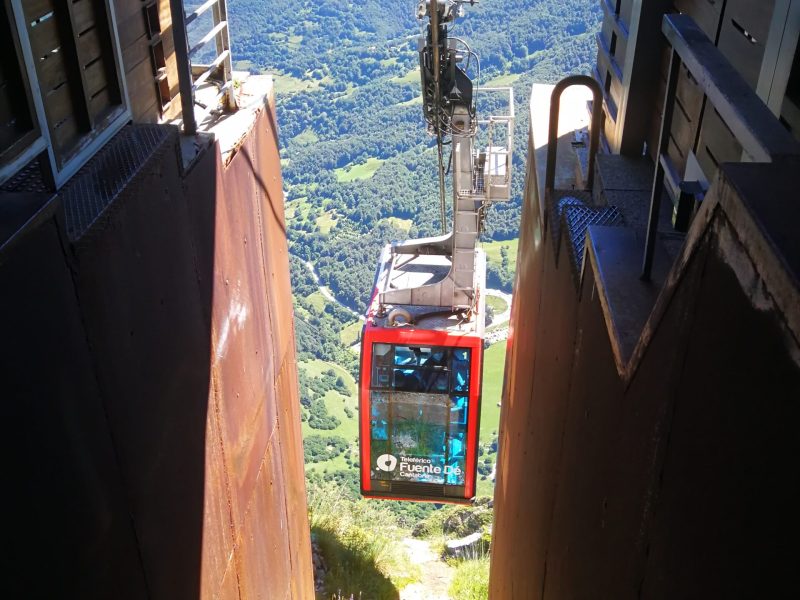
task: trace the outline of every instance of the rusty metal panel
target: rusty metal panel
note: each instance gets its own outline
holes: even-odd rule
[[[308,598],[313,596],[309,531],[306,511],[287,508],[306,505],[292,316],[291,293],[277,141],[272,125],[275,115],[267,108],[258,114],[250,135],[226,166],[218,160],[218,198],[225,198],[216,205],[216,243],[214,253],[214,341],[213,364],[216,400],[219,404],[222,440],[230,486],[239,584],[244,597]]]
[[[270,442],[257,481],[249,509],[246,515],[242,534],[239,540],[241,551],[242,570],[240,574],[240,584],[243,598],[251,598],[279,599],[288,597],[291,572],[290,555],[286,544],[288,523],[285,489],[280,461],[280,449],[276,446],[280,443],[277,437]]]
[[[300,425],[300,406],[297,385],[297,368],[293,351],[288,356],[282,367],[277,381],[276,390],[278,397],[282,399],[279,421],[281,460],[286,485],[285,496],[288,509],[288,528],[291,571],[291,598],[313,598],[313,583],[305,567],[311,552],[308,535],[309,525],[306,511],[291,508],[305,506],[306,496],[303,452]]]
[[[236,530],[243,525],[248,503],[253,495],[259,468],[269,440],[277,425],[276,399],[274,394],[275,360],[270,338],[272,323],[267,298],[276,291],[266,288],[264,277],[264,261],[258,244],[262,233],[254,199],[253,176],[246,164],[236,160],[220,172],[222,176],[217,183],[216,219],[214,273],[214,301],[212,318],[214,391],[221,416],[221,429],[230,480]]]
[[[0,322],[3,342],[0,346],[1,414],[5,428],[0,443],[6,494],[3,500],[7,516],[3,536],[2,573],[4,596],[12,598],[143,598],[147,592],[144,573],[138,557],[136,537],[127,510],[126,494],[102,404],[102,399],[92,371],[92,359],[81,321],[80,309],[55,221],[50,219],[29,232],[4,257],[0,269]]]
[[[652,598],[699,597],[780,597],[795,584],[796,554],[793,549],[800,527],[796,509],[799,500],[796,461],[800,447],[795,425],[800,417],[800,367],[787,348],[798,343],[788,338],[778,316],[771,310],[753,304],[770,293],[763,290],[757,263],[765,259],[747,251],[728,221],[720,218],[709,235],[708,258],[693,268],[699,272],[688,342],[684,347],[669,431],[669,442],[665,449],[647,542],[649,551],[641,595]],[[743,274],[750,274],[757,285],[743,279]]]
[[[200,598],[213,598],[223,595],[220,591],[229,587],[231,582],[236,583],[237,576],[234,552],[235,544],[233,532],[231,506],[228,500],[229,481],[225,466],[224,454],[219,421],[215,403],[212,398],[212,408],[209,412],[207,421],[203,521],[203,548],[201,567]],[[232,598],[238,598],[238,590],[234,596],[228,592],[224,595]]]
[[[138,132],[160,133],[149,143],[129,150],[140,152],[107,179],[99,175],[124,159],[135,125],[100,152],[63,191],[64,206],[29,229],[0,265],[4,344],[0,348],[4,401],[5,421],[16,424],[3,439],[11,446],[4,456],[14,457],[10,480],[19,482],[10,537],[14,554],[2,562],[15,570],[3,583],[14,597],[293,598],[304,600],[314,596],[307,514],[286,240],[283,230],[282,200],[273,114],[265,107],[245,133],[251,165],[242,151],[224,167],[217,146],[204,151],[190,172],[181,171],[175,129],[145,127]],[[50,565],[47,578],[41,577],[41,563]]]
[[[289,263],[284,208],[283,185],[280,171],[269,166],[280,163],[276,123],[274,119],[274,99],[270,99],[269,110],[264,112],[260,118],[263,134],[255,138],[255,157],[248,154],[238,158],[256,167],[255,184],[255,196],[259,202],[259,209],[264,231],[264,236],[261,241],[266,264],[266,275],[269,285],[274,289],[290,289]],[[292,299],[290,294],[270,294],[270,313],[277,316],[272,333],[276,355],[282,357],[293,351],[294,345],[293,333],[294,329]],[[243,148],[244,153],[249,152],[249,148]]]
[[[621,418],[622,383],[617,373],[598,296],[592,293],[593,279],[584,281],[577,319],[580,335],[575,338],[575,357],[569,395],[563,399],[566,409],[562,433],[563,447],[560,458],[557,491],[553,506],[552,522],[547,551],[547,575],[543,596],[553,598],[566,597],[628,597],[630,588],[619,594],[610,593],[609,588],[631,580],[620,575],[631,562],[620,563],[619,556],[624,554],[626,547],[616,547],[616,539],[630,532],[616,523],[609,523],[609,506],[615,508],[618,501],[614,486],[618,472],[627,470],[625,462],[619,464],[615,440],[608,441],[608,432],[616,430]],[[617,569],[608,563],[619,563]]]
[[[576,329],[577,300],[569,262],[565,260],[556,268],[552,244],[544,240],[537,249],[543,256],[543,269],[540,286],[530,299],[517,300],[516,304],[523,307],[539,304],[536,328],[524,334],[532,337],[529,354],[524,354],[519,346],[514,353],[516,379],[510,384],[520,390],[530,390],[529,395],[515,398],[509,407],[504,406],[501,421],[500,469],[506,469],[495,488],[496,516],[493,534],[492,572],[490,577],[492,598],[540,598],[541,587],[547,571],[547,553],[561,457],[561,433],[564,426]],[[567,237],[562,235],[561,251],[566,252]],[[535,531],[537,535],[520,535],[520,531]],[[515,393],[510,386],[504,403]],[[514,336],[521,328],[513,322]]]
[[[119,460],[151,595],[158,597],[198,597],[202,554],[206,432],[211,344],[209,326],[202,309],[211,288],[200,290],[194,272],[194,253],[177,158],[177,135],[165,138],[156,150],[137,166],[138,172],[101,212],[91,213],[91,236],[79,238],[74,249],[75,284],[100,387]],[[105,163],[102,153],[87,165],[86,172],[93,182],[92,163]],[[87,198],[90,209],[97,198],[75,194],[75,203]],[[70,201],[69,212],[84,213]],[[74,227],[71,235],[81,235],[83,227]],[[79,178],[71,185],[81,189],[84,183]],[[116,152],[113,141],[106,151]]]
[[[800,416],[800,365],[797,338],[790,324],[798,312],[796,273],[800,270],[794,229],[793,176],[789,165],[745,165],[723,167],[722,176],[738,175],[733,182],[718,179],[680,257],[642,334],[643,344],[620,374],[606,321],[615,315],[629,317],[637,310],[633,284],[622,286],[615,293],[628,292],[628,300],[611,309],[607,294],[612,269],[625,268],[636,282],[639,250],[614,259],[600,267],[596,253],[585,266],[581,288],[576,297],[566,283],[563,262],[555,269],[551,245],[543,242],[544,268],[538,289],[523,284],[537,277],[538,265],[522,261],[530,251],[521,240],[519,272],[514,306],[540,313],[532,331],[518,332],[525,313],[518,308],[513,314],[514,337],[507,370],[512,376],[503,405],[491,577],[491,598],[580,598],[779,597],[795,580],[794,554],[789,552],[800,528],[796,515],[798,480],[795,457],[800,453],[800,440],[793,429]],[[536,228],[527,211],[523,213],[523,232]]]
[[[540,211],[540,199],[537,180],[537,166],[544,166],[545,151],[534,152],[532,138],[529,142],[528,165],[522,219],[520,233],[514,289],[516,298],[527,298],[526,302],[513,302],[498,439],[499,445],[497,471],[494,496],[495,505],[505,507],[494,512],[493,537],[493,556],[498,557],[490,562],[491,598],[517,598],[523,589],[535,590],[533,583],[522,581],[518,587],[514,582],[521,572],[518,548],[513,548],[518,520],[527,514],[517,499],[524,493],[526,478],[519,476],[530,440],[529,424],[533,405],[531,398],[536,361],[536,336],[541,316],[540,301],[545,256],[552,246],[544,243],[544,216]]]

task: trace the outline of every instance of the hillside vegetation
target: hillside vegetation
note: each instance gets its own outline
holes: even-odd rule
[[[267,4],[260,0],[239,0],[229,3],[237,63],[251,70],[277,73],[278,108],[287,199],[295,217],[288,222],[292,254],[315,264],[322,282],[343,302],[360,313],[369,299],[378,251],[386,241],[439,232],[435,143],[425,132],[420,105],[411,101],[420,97],[416,37],[421,28],[415,16],[416,0],[307,1],[295,0]],[[597,0],[486,0],[468,8],[456,27],[456,35],[466,40],[481,56],[481,80],[496,85],[514,85],[518,117],[513,200],[489,211],[485,240],[511,240],[517,237],[526,143],[527,119],[524,100],[533,81],[554,82],[572,72],[589,72],[595,50],[593,36],[600,20]],[[411,230],[399,230],[392,218],[412,221]],[[336,213],[334,224],[319,217]],[[310,89],[296,82],[314,82]]]
[[[283,0],[229,0],[235,69],[271,73],[275,79],[294,303],[303,432],[312,532],[320,567],[320,598],[399,598],[405,585],[424,585],[399,540],[415,533],[439,553],[448,539],[465,531],[457,523],[472,523],[488,540],[502,383],[505,341],[497,342],[485,351],[478,489],[481,504],[471,509],[438,508],[430,504],[366,501],[359,498],[356,383],[362,314],[372,293],[374,273],[380,250],[387,242],[440,233],[435,141],[425,131],[422,115],[416,42],[421,27],[415,16],[417,0]],[[512,200],[491,208],[482,240],[488,256],[488,287],[510,292],[514,276],[528,129],[527,98],[532,82],[554,83],[570,73],[589,73],[595,54],[594,36],[599,26],[600,10],[597,0],[481,0],[457,23],[455,35],[467,41],[481,57],[480,83],[489,86],[514,86],[517,112]],[[453,598],[487,598],[488,560],[483,543],[478,554],[451,559],[455,575],[448,594]],[[478,97],[480,114],[507,108],[485,94]],[[509,305],[499,296],[486,297],[495,316],[504,312]]]

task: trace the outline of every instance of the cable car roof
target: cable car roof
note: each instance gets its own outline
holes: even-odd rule
[[[381,307],[379,294],[375,293],[368,311],[367,327],[392,328],[389,318],[395,308],[405,309],[411,317],[412,324],[400,326],[405,328],[443,331],[453,335],[483,336],[485,317],[485,299],[483,295],[484,290],[479,287],[474,291],[478,296],[474,311],[453,311],[441,306],[432,305],[388,304]],[[376,280],[376,290],[401,288],[419,288],[439,281],[448,275],[451,265],[449,257],[435,254],[392,254],[390,245],[383,250]],[[485,256],[482,250],[476,250],[476,282],[485,282]]]

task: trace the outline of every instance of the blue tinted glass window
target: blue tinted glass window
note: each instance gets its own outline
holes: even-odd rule
[[[395,346],[394,364],[399,366],[412,365],[417,366],[417,357],[414,351],[410,347],[404,346]]]
[[[392,377],[391,366],[393,358],[392,345],[388,344],[374,344],[373,349],[371,387],[376,388],[390,388],[392,384]]]
[[[378,393],[372,393],[371,398],[371,436],[372,440],[388,440],[389,407],[387,394]]]
[[[467,396],[455,396],[451,398],[450,421],[453,424],[466,424],[467,420],[468,398]]]
[[[371,429],[371,475],[374,479],[464,486],[466,455],[473,450],[467,448],[467,423],[469,416],[469,400],[471,353],[469,349],[447,347],[374,344],[373,349],[370,419]]]
[[[469,369],[468,366],[466,368],[462,367],[454,368],[453,375],[453,381],[452,388],[454,392],[467,392],[469,389]]]
[[[468,349],[453,349],[452,366],[453,374],[452,391],[457,392],[467,392],[469,388],[470,362],[470,354]]]
[[[465,457],[465,447],[464,432],[457,432],[448,437],[448,455],[451,457]]]

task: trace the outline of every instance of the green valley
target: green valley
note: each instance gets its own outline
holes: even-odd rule
[[[282,2],[231,0],[229,6],[236,69],[273,74],[277,99],[298,358],[302,422],[312,535],[325,566],[324,597],[397,598],[402,587],[420,585],[420,570],[408,567],[407,552],[423,543],[441,557],[446,539],[468,533],[462,523],[474,523],[488,541],[506,345],[506,321],[491,324],[493,342],[484,352],[478,491],[479,500],[474,507],[460,508],[404,502],[359,499],[358,411],[357,386],[362,315],[373,290],[375,268],[381,248],[388,242],[440,233],[435,139],[427,134],[423,120],[416,38],[421,28],[415,16],[417,0],[286,0]],[[512,200],[489,209],[481,242],[487,256],[487,287],[505,293],[486,297],[494,316],[506,313],[516,265],[528,119],[524,106],[532,83],[554,83],[569,73],[588,73],[593,62],[600,11],[597,0],[480,0],[457,24],[456,31],[480,56],[480,85],[513,87],[517,106]],[[489,563],[482,553],[477,560],[450,559],[452,573],[463,573],[444,594],[456,598],[484,598]],[[504,106],[487,94],[478,94],[478,112],[503,110]]]

